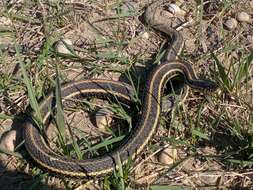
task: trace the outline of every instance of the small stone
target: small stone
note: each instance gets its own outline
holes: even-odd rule
[[[196,49],[196,40],[193,36],[193,38],[188,37],[190,38],[186,39],[185,40],[185,49],[188,51],[186,52],[193,53]]]
[[[17,131],[15,130],[11,130],[9,131],[3,135],[0,141],[0,148],[6,150],[10,151],[14,151],[15,149],[16,144],[17,140]]]
[[[172,108],[173,106],[173,103],[171,99],[167,98],[163,98],[162,103],[162,113],[168,113],[168,110],[169,112]]]
[[[14,39],[11,37],[6,35],[5,37],[5,35],[1,35],[0,38],[0,49],[3,49],[8,48],[8,47],[13,45],[14,43]]]
[[[58,53],[67,54],[73,55],[72,54],[70,50],[72,48],[72,44],[73,45],[71,40],[69,39],[62,39],[57,42],[56,43],[55,48]]]
[[[253,35],[249,35],[248,34],[247,39],[249,43],[253,43]]]
[[[0,25],[3,26],[10,26],[11,25],[11,21],[8,17],[2,16],[0,16]]]
[[[232,30],[236,28],[238,23],[236,19],[232,18],[229,19],[228,18],[224,24],[225,26],[228,30]]]
[[[169,12],[170,12],[175,15],[179,16],[183,16],[187,13],[185,11],[180,8],[177,4],[170,4],[168,7]]]
[[[149,39],[149,33],[148,32],[144,32],[142,35],[142,38],[145,39]]]
[[[207,185],[216,185],[216,184],[218,180],[221,176],[221,174],[214,172],[203,172],[205,173],[200,173],[199,176],[200,180]]]
[[[169,165],[173,164],[177,159],[178,158],[177,154],[177,150],[175,148],[171,147],[168,147],[164,149],[159,153],[161,154],[158,154],[158,160],[159,162],[164,164]]]
[[[112,119],[111,115],[113,114],[112,111],[106,108],[100,108],[102,109],[98,110],[95,117],[96,117],[96,124],[99,130],[103,131],[101,132],[106,132],[106,128],[111,124],[112,120]]]
[[[250,20],[250,15],[248,13],[244,12],[239,12],[237,15],[237,20],[241,22],[249,22]]]
[[[175,4],[169,4],[168,10],[172,13],[175,14],[175,13],[180,11],[181,10],[179,6]]]

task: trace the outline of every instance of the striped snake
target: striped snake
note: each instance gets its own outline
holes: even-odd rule
[[[169,26],[162,17],[164,12],[161,8],[164,2],[163,0],[158,0],[147,8],[144,15],[146,22],[155,29],[166,34],[170,37],[171,44],[166,52],[161,64],[157,65],[149,74],[144,90],[144,98],[142,104],[141,113],[135,125],[128,136],[112,151],[98,157],[81,160],[72,159],[56,153],[48,146],[36,125],[28,120],[24,124],[24,130],[23,134],[25,141],[25,146],[30,155],[39,165],[53,173],[76,177],[90,177],[99,176],[111,172],[116,166],[116,161],[118,157],[124,165],[130,157],[133,158],[142,151],[155,132],[159,122],[159,118],[161,111],[161,99],[164,87],[167,81],[179,74],[183,75],[187,84],[192,88],[213,89],[216,87],[214,82],[207,80],[198,80],[190,64],[178,60],[178,56],[181,52],[184,44],[181,34]],[[115,98],[123,102],[130,103],[133,92],[132,87],[127,84],[120,82],[107,80],[93,79],[69,83],[61,87],[62,102],[70,98],[91,97],[102,97]],[[51,106],[54,100],[54,93],[50,93],[39,105],[44,124],[49,122]]]

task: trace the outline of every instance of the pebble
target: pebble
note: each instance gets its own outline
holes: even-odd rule
[[[16,142],[17,138],[17,131],[15,130],[11,130],[9,131],[3,135],[0,141],[0,148],[6,150],[10,151],[14,151],[15,149]]]
[[[248,42],[253,44],[253,35],[247,35],[247,38]]]
[[[250,6],[253,10],[253,1],[250,1]]]
[[[218,180],[221,176],[221,174],[214,172],[203,172],[205,173],[200,173],[199,175],[199,179],[204,183],[207,185],[216,185],[216,184]]]
[[[164,149],[158,154],[158,160],[159,162],[164,164],[169,165],[173,164],[178,157],[177,155],[177,151],[176,149],[171,147],[168,147]]]
[[[162,102],[162,113],[166,113],[172,109],[173,105],[173,103],[171,99],[167,98],[165,99],[163,99]]]
[[[169,12],[170,12],[175,15],[179,16],[183,16],[187,13],[185,11],[180,8],[177,4],[170,4],[168,7]]]
[[[227,19],[224,24],[225,26],[228,30],[232,30],[236,28],[238,24],[237,20],[233,18],[229,18],[231,19]]]
[[[190,53],[194,53],[194,52],[196,49],[196,40],[193,36],[192,39],[190,35],[186,40],[185,38],[185,50]]]
[[[11,37],[6,35],[1,35],[0,38],[0,49],[3,49],[8,48],[8,47],[13,45],[14,43],[14,38]]]
[[[8,18],[4,16],[0,16],[0,22],[1,26],[10,26],[11,24],[11,20]]]
[[[239,12],[237,15],[237,20],[241,22],[249,22],[250,20],[250,15],[248,13],[244,12]]]
[[[141,37],[144,39],[149,39],[149,33],[148,32],[144,32]]]
[[[67,54],[68,54],[72,55],[71,51],[68,49],[71,48],[73,46],[72,41],[69,39],[62,39],[57,42],[56,43],[55,48],[58,53]]]
[[[95,118],[96,120],[96,124],[99,130],[103,131],[101,132],[106,132],[106,128],[111,125],[112,119],[111,115],[113,114],[112,111],[106,108],[101,108],[101,109],[97,111]]]

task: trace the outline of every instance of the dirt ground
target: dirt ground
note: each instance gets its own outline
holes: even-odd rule
[[[188,95],[182,103],[176,103],[169,114],[161,116],[159,128],[151,141],[142,153],[131,164],[131,168],[124,168],[124,176],[118,177],[116,173],[86,183],[86,180],[68,178],[61,176],[53,176],[38,167],[29,156],[22,143],[22,113],[27,113],[30,101],[20,66],[20,62],[24,63],[37,100],[43,100],[45,94],[49,92],[55,85],[55,65],[58,64],[62,83],[84,79],[95,78],[108,79],[126,82],[138,88],[144,86],[149,69],[159,62],[163,51],[163,46],[169,39],[166,35],[150,27],[143,19],[143,13],[152,0],[83,0],[78,1],[66,0],[31,1],[27,0],[0,1],[0,135],[2,140],[11,128],[16,131],[17,139],[12,139],[15,145],[20,145],[13,151],[0,153],[0,189],[151,189],[252,189],[253,181],[252,159],[253,143],[253,70],[252,65],[253,53],[253,1],[247,0],[205,0],[167,1],[166,9],[172,27],[176,28],[183,36],[185,45],[179,59],[186,61],[191,64],[199,78],[214,80],[218,85],[218,89],[214,92],[209,92],[190,89]],[[70,113],[68,118],[75,118],[73,126],[93,125],[89,114],[84,113],[79,110],[74,117]],[[166,147],[175,150],[176,154],[171,165],[159,162],[159,156]],[[86,135],[93,134],[92,130],[85,131]],[[137,95],[141,98],[141,90]]]

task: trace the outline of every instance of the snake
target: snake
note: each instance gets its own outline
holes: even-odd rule
[[[118,167],[117,160],[120,159],[121,163],[125,164],[130,158],[134,159],[137,155],[141,153],[152,137],[154,135],[159,124],[159,119],[161,112],[161,100],[166,83],[177,75],[183,75],[187,85],[193,88],[212,90],[216,88],[216,83],[210,80],[204,80],[198,79],[191,65],[184,61],[179,60],[179,56],[183,48],[184,43],[182,35],[176,30],[169,26],[163,15],[165,10],[161,8],[164,4],[164,0],[159,0],[147,7],[144,14],[145,20],[149,26],[167,35],[170,39],[170,43],[169,47],[165,53],[163,60],[152,69],[149,74],[146,81],[143,92],[143,98],[140,113],[134,125],[128,135],[122,140],[118,146],[111,151],[93,158],[78,159],[70,158],[54,151],[50,147],[36,124],[28,119],[24,122],[23,135],[26,149],[34,161],[40,166],[46,170],[53,173],[66,176],[86,178],[100,176],[107,174],[111,172]],[[74,81],[61,86],[62,103],[71,98],[88,98],[92,97],[101,98],[112,98],[130,105],[132,98],[133,90],[132,86],[122,82],[102,79],[85,79],[87,80]],[[54,93],[50,92],[39,105],[42,117],[43,124],[48,123],[50,118],[52,108],[51,107],[54,103]]]

